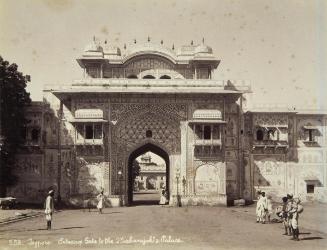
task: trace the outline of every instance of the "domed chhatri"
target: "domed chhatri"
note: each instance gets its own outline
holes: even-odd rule
[[[212,54],[213,52],[212,48],[204,44],[202,44],[196,47],[194,52],[196,53],[194,54],[204,53],[208,54]]]
[[[200,57],[210,57],[215,60],[212,47],[204,44],[204,39],[201,44],[193,44],[193,40],[190,45],[184,45],[177,47],[173,44],[164,44],[163,40],[158,41],[158,44],[148,37],[145,42],[139,42],[135,39],[129,44],[124,43],[122,51],[118,46],[108,42],[106,39],[102,45],[95,37],[92,42],[85,47],[82,57],[89,57],[91,56],[100,58],[113,59],[121,59],[123,63],[136,56],[141,55],[151,54],[160,56],[165,57],[169,60],[178,65],[178,61],[193,60]]]
[[[115,46],[114,46],[110,44],[105,43],[105,45],[103,47],[103,51],[104,55],[116,55],[121,56],[121,51],[119,47]]]
[[[212,48],[204,44],[204,40],[199,44],[184,45],[177,47],[172,43],[164,43],[162,39],[155,42],[149,37],[142,42],[135,39],[128,44],[124,43],[121,49],[113,43],[105,41],[101,43],[94,37],[92,42],[86,46],[83,54],[76,60],[84,70],[85,76],[93,78],[138,78],[163,79],[211,79],[211,72],[218,67],[220,61],[213,53]]]
[[[84,51],[85,52],[103,52],[103,48],[100,46],[98,42],[96,42],[95,36],[92,41],[92,42],[85,46]]]

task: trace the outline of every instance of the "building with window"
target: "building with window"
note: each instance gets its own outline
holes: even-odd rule
[[[34,145],[39,143],[41,159],[37,162],[40,174],[31,176],[28,180],[40,191],[53,185],[67,202],[78,196],[85,197],[103,190],[113,205],[132,204],[134,183],[132,171],[133,160],[149,151],[165,159],[164,183],[167,188],[170,204],[196,205],[201,204],[226,204],[228,200],[243,198],[249,200],[255,199],[256,190],[263,190],[277,200],[289,192],[301,196],[302,200],[312,200],[327,201],[327,155],[326,151],[327,135],[327,111],[307,110],[262,105],[258,108],[251,105],[250,100],[256,98],[247,81],[212,80],[212,72],[219,69],[220,59],[215,56],[211,48],[204,43],[184,45],[179,48],[165,46],[163,42],[156,44],[149,40],[144,43],[134,42],[121,48],[107,42],[101,43],[94,40],[87,46],[77,61],[82,70],[82,78],[65,85],[51,85],[44,88],[45,102],[37,116],[40,124],[33,124],[24,132],[27,142]],[[33,199],[25,186],[26,199]],[[14,196],[17,191],[14,186],[11,191]],[[32,151],[26,158],[34,157]]]
[[[136,176],[134,186],[134,191],[144,191],[148,190],[153,191],[157,191],[163,188],[165,188],[166,182],[166,168],[165,164],[158,164],[152,161],[152,158],[150,154],[144,154],[137,159],[140,168],[140,172],[138,176]]]

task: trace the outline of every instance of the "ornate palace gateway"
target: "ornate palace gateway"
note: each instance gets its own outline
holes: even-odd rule
[[[83,70],[84,78],[67,85],[45,87],[45,103],[34,104],[28,111],[35,121],[28,129],[26,149],[19,157],[16,172],[21,177],[19,184],[9,191],[15,196],[26,201],[35,200],[37,192],[43,192],[51,186],[56,188],[63,200],[77,203],[88,198],[103,189],[113,206],[131,204],[133,200],[133,186],[132,163],[139,156],[150,151],[162,157],[166,164],[166,184],[170,204],[194,205],[207,204],[213,205],[226,204],[228,200],[242,198],[253,200],[257,189],[265,190],[276,199],[289,192],[301,195],[303,199],[326,200],[326,129],[327,113],[292,110],[281,108],[249,109],[244,101],[250,96],[250,86],[241,81],[221,81],[212,79],[212,73],[221,62],[213,54],[212,49],[204,44],[190,45],[169,49],[162,44],[154,44],[149,40],[144,44],[135,43],[120,49],[105,42],[102,46],[95,41],[85,48],[84,53],[77,61]]]

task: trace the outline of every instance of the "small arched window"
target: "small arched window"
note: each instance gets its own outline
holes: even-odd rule
[[[146,75],[142,78],[145,79],[154,79],[156,78],[152,75]]]
[[[256,133],[256,138],[258,141],[262,141],[264,137],[263,131],[260,129],[258,129]]]
[[[148,138],[152,138],[152,131],[151,130],[147,130],[146,133],[146,137]]]
[[[136,75],[132,74],[133,75],[128,75],[127,78],[130,79],[137,79],[138,77]]]
[[[161,79],[171,79],[171,77],[167,75],[164,75],[159,78]]]

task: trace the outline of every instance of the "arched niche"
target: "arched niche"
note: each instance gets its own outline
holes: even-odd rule
[[[218,169],[214,166],[209,164],[206,164],[199,166],[196,171],[195,180],[195,193],[199,195],[208,195],[217,194],[218,196],[219,190],[219,173]]]
[[[171,79],[171,77],[167,75],[164,75],[160,76],[160,79]]]

